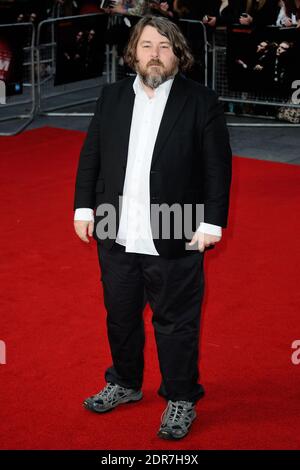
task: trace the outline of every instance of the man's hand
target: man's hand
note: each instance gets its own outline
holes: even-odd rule
[[[194,245],[197,241],[198,245],[198,249],[200,252],[204,252],[205,248],[210,246],[212,245],[213,246],[221,240],[221,237],[204,233],[200,232],[201,231],[196,231],[191,241],[190,243],[189,241],[189,246],[190,246]]]
[[[245,25],[250,25],[253,21],[253,17],[251,17],[248,13],[247,16],[241,16],[239,19],[240,24]]]
[[[212,16],[208,16],[206,15],[202,20],[202,21],[204,24],[208,24],[210,27],[214,27],[216,26],[216,22],[217,18]]]
[[[248,67],[247,64],[240,59],[238,59],[237,61],[236,59],[236,63],[240,65],[245,69],[249,68]]]
[[[74,225],[75,231],[79,238],[86,243],[90,243],[89,242],[88,236],[92,237],[94,226],[94,222],[92,221],[74,221]]]
[[[165,2],[161,2],[159,6],[162,10],[167,11],[169,8],[168,2],[164,1]]]
[[[289,27],[293,26],[293,22],[291,18],[288,17],[284,18],[283,23],[283,24],[285,27]]]

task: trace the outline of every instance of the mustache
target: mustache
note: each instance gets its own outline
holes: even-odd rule
[[[147,67],[152,66],[152,65],[155,66],[162,66],[162,67],[164,66],[161,61],[157,60],[152,60],[148,62]]]

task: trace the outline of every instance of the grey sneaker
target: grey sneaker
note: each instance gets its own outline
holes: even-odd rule
[[[125,388],[119,385],[108,382],[107,384],[99,393],[88,398],[83,402],[83,406],[87,409],[91,411],[101,413],[109,411],[121,404],[138,401],[142,399],[143,395],[141,390],[137,390]]]
[[[192,402],[184,401],[173,401],[169,400],[168,405],[162,415],[161,420],[161,425],[159,430],[157,434],[160,438],[165,439],[180,439],[186,436],[193,421],[197,417],[194,404]]]

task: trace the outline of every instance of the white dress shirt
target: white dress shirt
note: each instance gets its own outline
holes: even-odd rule
[[[124,246],[127,253],[128,252],[155,255],[159,255],[154,245],[151,228],[150,217],[150,170],[153,151],[161,121],[173,81],[173,79],[168,80],[154,90],[154,96],[149,98],[144,89],[138,74],[133,85],[135,98],[130,133],[127,164],[124,184],[120,222],[116,242]],[[78,208],[75,212],[74,220],[94,221],[94,215],[93,208]],[[201,222],[197,230],[209,234],[221,236],[222,232],[221,227]]]

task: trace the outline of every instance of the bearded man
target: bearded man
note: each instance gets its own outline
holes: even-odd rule
[[[75,231],[82,241],[88,243],[91,236],[96,239],[107,315],[107,329],[113,363],[105,371],[106,385],[100,392],[86,399],[83,404],[88,410],[99,413],[107,412],[123,404],[142,400],[144,334],[143,311],[147,300],[150,304],[160,367],[161,383],[158,393],[168,401],[158,431],[158,437],[165,439],[180,439],[186,436],[196,415],[196,404],[204,394],[204,388],[199,382],[198,354],[199,346],[200,314],[204,288],[203,263],[205,250],[213,246],[221,240],[222,230],[227,224],[231,175],[231,151],[222,108],[213,91],[184,77],[183,73],[191,67],[193,59],[185,39],[177,26],[166,18],[147,16],[139,21],[133,30],[125,56],[126,63],[136,71],[136,76],[105,86],[99,99],[80,156],[76,180],[75,203]],[[198,207],[204,207],[204,217],[198,218]],[[111,208],[115,209],[115,217],[106,217]],[[157,218],[157,208],[162,209]]]

